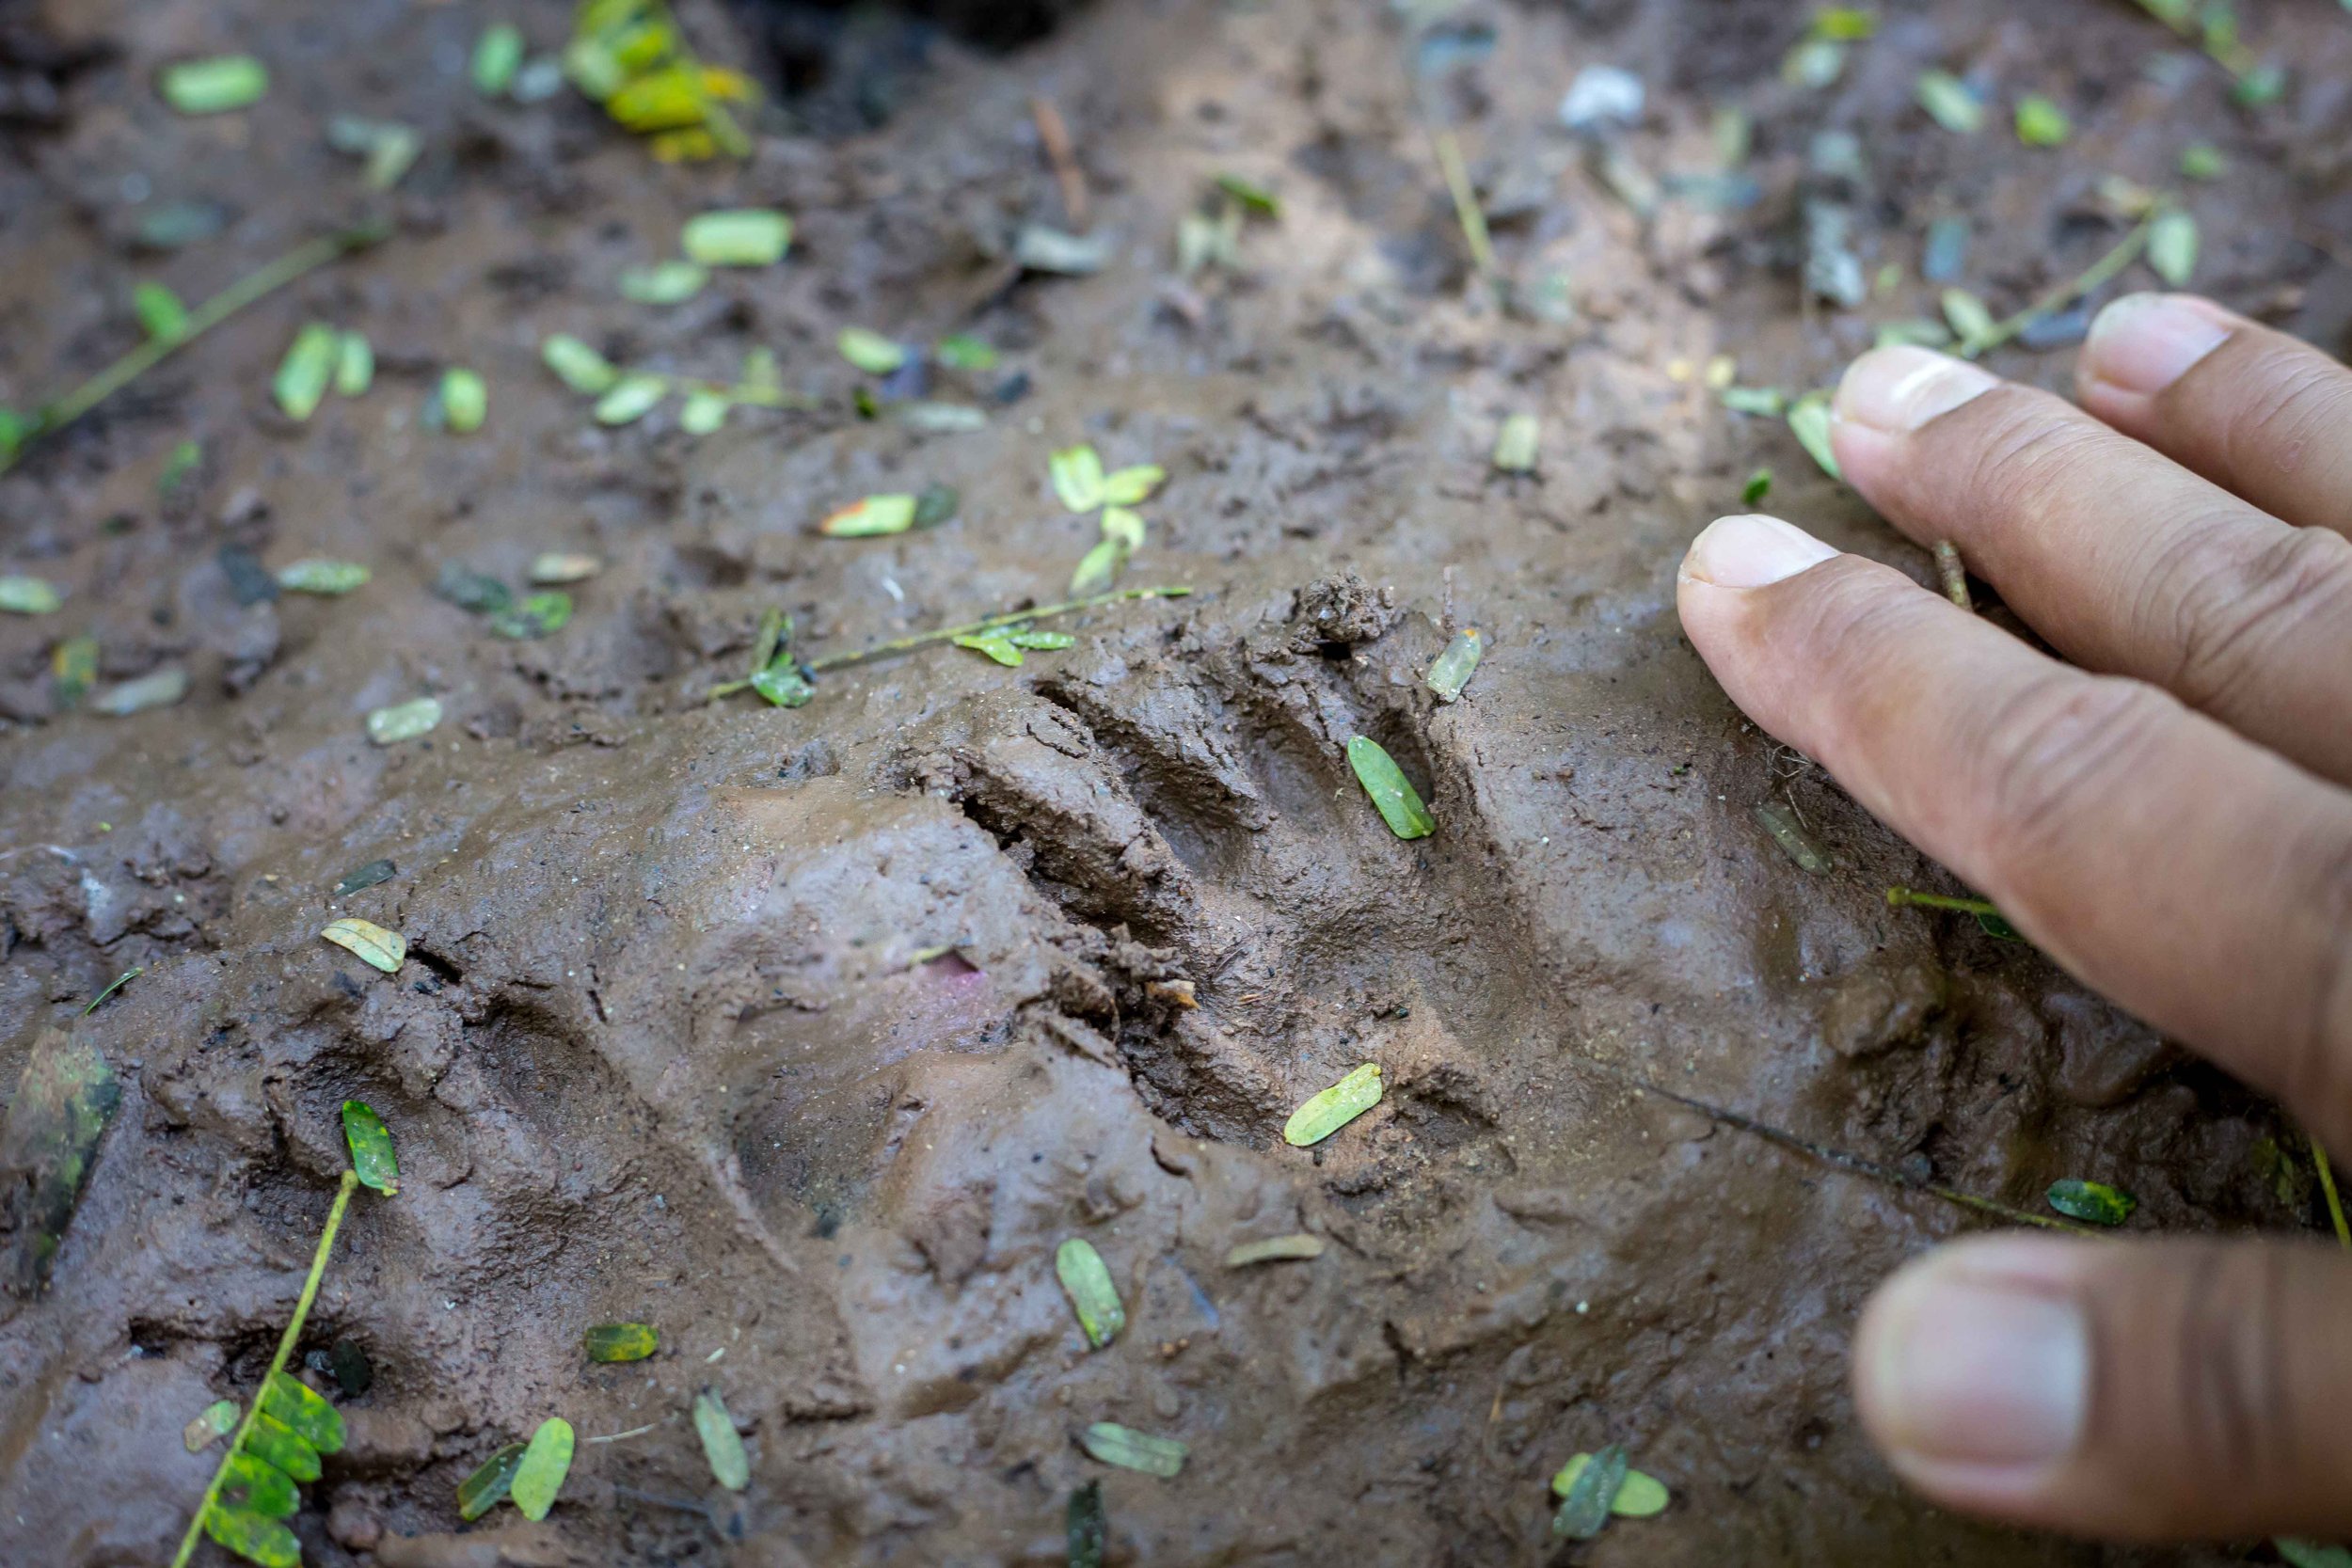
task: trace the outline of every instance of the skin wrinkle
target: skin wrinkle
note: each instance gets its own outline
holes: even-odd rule
[[[2352,424],[2352,396],[2339,367],[2266,346],[2243,372],[2231,366],[2233,388],[2216,458],[2225,476],[2233,481],[2259,467],[2272,468],[2290,478],[2303,477],[2311,452],[2323,441]]]
[[[2166,684],[2201,710],[2243,710],[2261,706],[2245,689],[2277,671],[2280,660],[2266,656],[2296,634],[2316,624],[2352,625],[2352,542],[2326,531],[2294,530],[2262,547],[2251,559],[2214,563],[2200,571],[2178,563],[2176,609],[2178,658]],[[2187,557],[2226,553],[2218,549],[2198,549]]]

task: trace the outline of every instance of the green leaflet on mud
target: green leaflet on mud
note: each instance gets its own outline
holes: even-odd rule
[[[1294,1147],[1308,1147],[1320,1142],[1375,1106],[1383,1096],[1382,1070],[1377,1063],[1365,1063],[1351,1071],[1338,1083],[1311,1097],[1295,1110],[1283,1128],[1284,1141]]]
[[[1644,1518],[1661,1513],[1671,1501],[1668,1489],[1656,1479],[1640,1470],[1628,1468],[1607,1508],[1616,1517]],[[1573,1493],[1577,1482],[1595,1457],[1592,1453],[1578,1452],[1554,1476],[1550,1484],[1555,1495],[1565,1499]]]
[[[600,1363],[625,1363],[642,1360],[653,1354],[658,1346],[658,1331],[651,1324],[631,1322],[594,1325],[586,1331],[584,1338],[585,1354],[591,1361]]]
[[[1106,1421],[1094,1423],[1080,1433],[1080,1444],[1089,1455],[1104,1464],[1168,1480],[1180,1473],[1189,1451],[1188,1446],[1178,1440],[1149,1433]]]
[[[527,1445],[508,1487],[509,1497],[525,1517],[535,1522],[544,1519],[559,1496],[569,1470],[575,1449],[575,1435],[567,1420],[552,1416],[542,1422]]]
[[[1092,1244],[1082,1238],[1071,1238],[1060,1243],[1056,1259],[1057,1275],[1069,1297],[1089,1346],[1097,1350],[1110,1343],[1125,1326],[1125,1310],[1105,1262]]]
[[[401,933],[356,917],[344,917],[330,923],[319,932],[324,939],[356,955],[373,967],[387,974],[396,974],[405,960],[407,942]]]
[[[508,1496],[512,1482],[526,1451],[526,1444],[515,1442],[502,1447],[459,1482],[456,1496],[461,1520],[473,1522]]]
[[[723,1401],[716,1389],[707,1389],[698,1395],[692,1407],[692,1419],[712,1475],[723,1488],[740,1493],[749,1485],[750,1468],[746,1449]]]
[[[2058,1212],[2085,1223],[2104,1227],[2116,1227],[2124,1223],[2138,1204],[2133,1195],[2105,1184],[2074,1179],[2063,1179],[2052,1184],[2045,1196],[2050,1207]]]
[[[1385,749],[1368,737],[1358,736],[1347,741],[1346,756],[1361,785],[1396,838],[1409,840],[1429,836],[1438,824],[1422,800]]]
[[[1068,1568],[1103,1568],[1107,1542],[1107,1523],[1099,1481],[1090,1481],[1071,1491],[1065,1509],[1066,1558]]]
[[[361,1184],[388,1196],[398,1192],[398,1164],[391,1138],[379,1115],[361,1101],[344,1101],[341,1113],[354,1168]]]
[[[1472,626],[1457,633],[1429,670],[1425,677],[1426,683],[1441,702],[1451,704],[1458,699],[1481,662],[1484,650],[1483,634]]]

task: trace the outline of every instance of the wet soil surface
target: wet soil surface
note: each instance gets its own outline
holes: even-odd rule
[[[194,300],[350,211],[356,166],[321,140],[332,112],[405,119],[429,135],[386,241],[232,321],[0,477],[6,566],[61,585],[63,611],[0,624],[0,1085],[47,1027],[74,1027],[115,1065],[124,1096],[43,1293],[0,1307],[0,1561],[161,1564],[216,1462],[180,1438],[207,1402],[248,1395],[288,1315],[343,1155],[338,1104],[368,1100],[400,1141],[403,1191],[356,1202],[302,1348],[362,1350],[373,1375],[295,1526],[314,1564],[1059,1564],[1067,1495],[1102,1481],[1115,1563],[2173,1563],[2216,1553],[2109,1550],[1978,1528],[1908,1498],[1865,1445],[1845,1390],[1844,1344],[1872,1282],[1967,1219],[1641,1093],[1642,1079],[2009,1204],[2081,1175],[2137,1193],[2136,1228],[2292,1230],[2312,1218],[2277,1113],[1972,922],[1885,908],[1884,888],[1951,881],[1733,711],[1677,632],[1671,586],[1683,544],[1770,463],[1775,508],[1930,581],[1930,564],[1808,464],[1781,424],[1724,412],[1693,368],[1730,353],[1750,384],[1824,384],[1884,318],[1933,313],[1918,246],[1932,218],[1974,218],[1968,283],[2009,309],[2113,244],[2100,176],[2167,185],[2187,142],[2217,142],[2233,173],[2189,194],[2207,238],[2200,286],[2340,348],[2352,292],[2324,236],[2346,233],[2352,31],[2332,7],[2261,7],[2249,30],[2296,72],[2283,103],[2233,110],[2219,76],[2127,5],[1901,7],[1826,90],[1780,80],[1804,17],[1776,3],[1467,5],[1418,54],[1384,8],[1102,0],[1009,55],[875,13],[685,14],[709,55],[775,76],[790,32],[810,109],[740,164],[664,168],[581,101],[486,104],[464,80],[476,6],[102,0],[0,8],[0,400],[24,405],[135,342],[130,284],[159,276]],[[840,672],[798,711],[702,695],[740,673],[763,610],[787,608],[813,655],[1057,597],[1094,528],[1053,501],[1046,454],[1075,440],[1170,472],[1127,579],[1198,589],[1076,619],[1077,644],[1009,671],[951,647]],[[557,330],[632,362],[718,377],[765,344],[815,410],[745,413],[699,441],[663,416],[606,431],[536,361]],[[1002,348],[984,432],[932,436],[858,418],[833,335],[853,322],[913,341],[969,330]],[[1649,103],[1613,145],[1656,174],[1715,168],[1714,111],[1754,115],[1753,204],[1670,198],[1646,223],[1611,193],[1553,107],[1590,63],[1639,72]],[[791,257],[664,309],[622,301],[617,275],[672,253],[681,218],[711,205],[780,205],[800,226]],[[607,561],[556,636],[504,642],[428,589],[451,561],[514,580],[545,549]],[[1110,265],[1094,277],[1013,279],[997,260],[1020,222],[1068,223],[1030,114],[1041,93],[1067,118]],[[1800,304],[1801,223],[1825,129],[1857,133],[1861,164],[1837,173],[1859,261],[1904,279],[1857,310]],[[459,1526],[455,1481],[551,1413],[593,1438],[553,1514]],[[1910,103],[1915,73],[1938,63],[2059,98],[2077,122],[2064,150],[1938,132]],[[1675,1493],[1667,1513],[1556,1549],[1546,1481],[1571,1453],[1613,1441]],[[1508,273],[1569,279],[1561,320],[1506,317],[1473,277],[1420,104],[1461,135]],[[378,382],[295,426],[268,403],[270,372],[306,317],[368,332]],[[1279,191],[1283,216],[1245,230],[1238,268],[1178,279],[1169,236],[1223,171]],[[109,681],[183,664],[188,699],[127,720],[53,711],[51,649],[93,634]],[[148,86],[160,61],[240,47],[269,58],[275,89],[246,114],[176,119]],[[957,486],[956,519],[895,540],[822,540],[813,520],[863,493]],[[242,600],[221,549],[368,563],[356,595]],[[1093,1242],[1128,1303],[1126,1334],[1089,1354],[1051,1262],[1068,1236]],[[1436,811],[1434,837],[1392,838],[1341,757],[1354,734],[1380,739]],[[1280,1142],[1289,1109],[1365,1060],[1384,1067],[1385,1102],[1311,1152]],[[1107,1418],[1190,1444],[1177,1480],[1104,1470],[1071,1440]],[[714,1486],[685,1409],[721,1389],[751,1449],[748,1490]],[[461,439],[419,418],[445,364],[486,377],[488,424]],[[404,931],[410,959],[388,978],[316,937],[341,914]],[[213,208],[218,234],[162,257],[134,248],[140,219],[167,201]],[[1460,703],[1438,705],[1420,674],[1463,626],[1492,650]],[[581,1331],[632,1318],[661,1331],[652,1361],[590,1367]],[[429,693],[449,716],[424,739],[372,747],[365,713]],[[1761,802],[1796,811],[1836,861],[1808,876],[1756,823]],[[1489,471],[1496,424],[1516,410],[1543,418],[1537,474]],[[1322,1257],[1229,1271],[1234,1243],[1306,1229]],[[1999,355],[2004,372],[2062,386],[2065,351]],[[165,502],[157,475],[183,437],[204,460]],[[546,2],[515,15],[543,50],[569,24]],[[345,873],[382,859],[393,877],[339,898]],[[134,964],[143,974],[78,1024],[83,1003]]]

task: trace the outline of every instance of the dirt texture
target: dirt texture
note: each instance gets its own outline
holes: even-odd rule
[[[1749,384],[1822,385],[1888,317],[1933,313],[1917,250],[1932,218],[1975,218],[1967,281],[2005,309],[2089,263],[2122,232],[2093,195],[2105,173],[2165,186],[2186,142],[2220,145],[2232,177],[2187,192],[2207,236],[2199,286],[2340,348],[2352,292],[2324,236],[2352,231],[2352,29],[2332,6],[2247,7],[2252,41],[2296,68],[2286,100],[2258,113],[2128,4],[1901,6],[1826,90],[1781,81],[1800,8],[1758,0],[1465,5],[1418,52],[1390,8],[1328,0],[1041,5],[997,37],[866,11],[683,12],[705,50],[794,90],[747,162],[666,168],[570,91],[533,106],[484,102],[464,69],[488,8],[382,0],[19,0],[0,16],[0,401],[24,406],[135,342],[130,285],[158,276],[195,300],[356,208],[357,164],[321,137],[333,112],[406,119],[428,136],[385,241],[231,321],[0,477],[1,566],[57,582],[62,612],[0,619],[0,1085],[54,1027],[103,1052],[122,1097],[42,1292],[0,1295],[0,1563],[164,1564],[216,1462],[180,1434],[211,1400],[248,1397],[288,1317],[344,1155],[338,1105],[367,1100],[399,1141],[403,1190],[358,1196],[307,1332],[352,1432],[293,1524],[315,1565],[1061,1564],[1067,1496],[1101,1480],[1115,1564],[2190,1563],[2242,1552],[2113,1550],[1976,1527],[1907,1497],[1866,1445],[1846,1393],[1845,1345],[1863,1297],[1902,1258],[1979,1221],[1784,1149],[1634,1086],[1643,1079],[1982,1196],[2030,1208],[2056,1177],[2096,1177],[2139,1196],[2134,1228],[2294,1230],[2313,1215],[2275,1110],[1964,918],[1885,907],[1889,884],[1958,888],[1732,709],[1677,631],[1672,584],[1683,545],[1769,462],[1774,508],[1931,582],[1931,564],[1808,463],[1780,423],[1726,414],[1694,369],[1728,352]],[[826,674],[805,708],[702,696],[741,672],[764,610],[788,609],[812,657],[1057,596],[1096,527],[1054,501],[1045,458],[1072,441],[1169,470],[1125,581],[1197,589],[1064,622],[1078,642],[1011,670],[948,647]],[[720,377],[766,344],[810,411],[740,411],[721,435],[596,426],[536,357],[560,330],[628,362]],[[1590,63],[1637,71],[1649,102],[1611,145],[1656,174],[1714,168],[1713,111],[1753,113],[1755,200],[1627,210],[1553,108]],[[855,323],[914,341],[973,331],[1007,359],[952,395],[990,410],[985,431],[931,436],[857,416],[834,334]],[[619,273],[672,254],[683,217],[724,205],[779,205],[799,226],[791,257],[664,309],[621,300]],[[2077,122],[2064,150],[1938,132],[1910,102],[1916,72],[1941,63],[2060,98]],[[541,550],[600,556],[564,630],[509,642],[430,591],[452,561],[516,581]],[[1863,163],[1837,175],[1859,261],[1906,277],[1858,310],[1804,300],[1799,274],[1820,130],[1855,132]],[[553,1413],[587,1440],[553,1514],[459,1525],[456,1481]],[[1015,277],[1001,261],[1021,222],[1068,225],[1030,97],[1059,105],[1111,262],[1093,277]],[[1614,1441],[1674,1492],[1667,1513],[1557,1547],[1547,1480],[1572,1453]],[[1506,316],[1471,271],[1422,106],[1461,136],[1507,273],[1570,279],[1562,320]],[[370,334],[377,384],[294,425],[267,398],[284,344],[311,317]],[[183,664],[187,700],[122,720],[56,709],[52,650],[93,634],[108,682]],[[1176,276],[1174,227],[1229,170],[1280,193],[1231,269]],[[162,61],[241,47],[269,59],[273,92],[242,115],[176,118],[149,85]],[[820,539],[814,520],[857,496],[941,483],[962,495],[947,525],[880,541]],[[1052,1265],[1070,1236],[1097,1246],[1127,1303],[1126,1333],[1089,1352]],[[1392,837],[1341,755],[1351,735],[1380,740],[1436,812],[1434,837]],[[1366,1060],[1384,1068],[1384,1103],[1312,1151],[1281,1143],[1290,1109]],[[1107,1418],[1191,1445],[1176,1480],[1105,1469],[1072,1435]],[[255,594],[246,564],[357,560],[374,580],[343,599]],[[685,1412],[720,1389],[753,1456],[745,1492],[715,1485]],[[420,417],[445,365],[485,376],[488,424],[458,438]],[[136,248],[139,221],[167,200],[216,208],[217,235],[166,256]],[[1420,677],[1454,630],[1474,625],[1490,650],[1462,701],[1438,704]],[[342,914],[403,931],[409,959],[388,977],[317,937]],[[365,714],[427,693],[449,716],[424,739],[371,746]],[[581,1332],[621,1319],[660,1327],[653,1360],[592,1367]],[[1792,808],[1836,861],[1808,876],[1756,824],[1758,803]],[[1542,416],[1537,473],[1489,471],[1498,422]],[[1322,1257],[1228,1270],[1232,1244],[1307,1229]],[[1999,369],[2063,386],[2067,354],[2011,350]],[[548,50],[568,7],[502,7]],[[202,466],[159,500],[166,455],[192,436]],[[381,858],[394,876],[337,897],[344,874]]]

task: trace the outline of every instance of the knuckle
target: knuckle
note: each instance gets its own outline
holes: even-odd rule
[[[2232,472],[2244,474],[2265,468],[2294,473],[2342,450],[2352,435],[2352,374],[2300,345],[2268,351],[2248,368],[2241,395],[2233,398],[2226,433],[2225,461]]]
[[[2002,388],[1988,395],[1989,420],[1968,434],[1970,447],[1960,473],[1956,498],[1962,506],[1986,509],[1989,515],[2036,516],[2077,488],[2076,478],[2085,465],[2096,461],[2106,434],[2045,393],[2023,388]]]
[[[2153,595],[2172,605],[2169,620],[2174,661],[2168,686],[2195,706],[2225,707],[2250,684],[2287,674],[2280,650],[2320,629],[2352,626],[2352,541],[2323,529],[2292,529],[2249,556],[2216,563],[2210,546],[2174,551],[2155,570]]]
[[[2312,881],[2296,901],[2307,906],[2317,947],[2311,970],[2311,998],[2305,1021],[2288,1045],[2281,1092],[2284,1101],[2311,1121],[2323,1125],[2329,1109],[2352,1102],[2352,834],[2338,833],[2331,843],[2323,843],[2299,859]]]
[[[2134,681],[2055,670],[1983,711],[1979,797],[1986,804],[1986,863],[2008,878],[2067,847],[2095,816],[2119,783],[2137,771],[2163,730],[2178,717],[2178,706],[2159,690]]]

